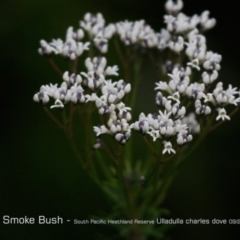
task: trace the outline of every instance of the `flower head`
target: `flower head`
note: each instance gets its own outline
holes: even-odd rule
[[[162,152],[164,155],[166,152],[170,154],[173,153],[175,154],[176,152],[172,147],[172,146],[171,142],[164,141],[163,143],[164,145],[164,150]]]

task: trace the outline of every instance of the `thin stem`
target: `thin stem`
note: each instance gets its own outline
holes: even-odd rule
[[[86,137],[86,143],[85,150],[87,158],[89,157],[89,150],[88,146],[92,145],[91,144],[91,139],[92,133],[91,135],[92,127],[92,109],[93,105],[92,103],[88,104],[90,105],[89,107],[85,108],[86,112],[85,121],[83,120],[85,124],[85,128],[86,132],[85,131]]]
[[[150,60],[154,65],[155,66],[156,66],[159,71],[159,76],[161,80],[163,78],[162,67],[162,63],[157,61],[154,56],[152,52],[150,50],[148,53],[148,56]]]
[[[136,101],[136,97],[138,88],[137,87],[139,83],[140,68],[141,68],[142,59],[139,59],[135,62],[134,67],[134,81],[132,85],[133,85],[133,91],[131,97],[130,104],[130,106],[133,110]]]
[[[213,113],[210,119],[208,119],[208,121],[207,126],[205,128],[202,133],[199,137],[197,141],[195,143],[185,155],[184,153],[184,156],[176,165],[177,170],[189,156],[195,151],[198,146],[200,142],[202,142],[210,131],[210,127],[212,122],[214,118],[214,114]]]
[[[91,44],[90,43],[90,47],[88,53],[88,57],[93,58],[94,54],[94,47],[93,49],[94,43],[91,37],[90,36],[89,34],[88,38],[89,36],[89,40]]]
[[[56,64],[52,58],[49,58],[49,62],[56,72],[56,73],[62,77],[63,73],[62,72]]]
[[[83,169],[86,170],[86,166],[79,151],[78,147],[77,147],[73,137],[72,124],[74,114],[76,110],[76,108],[71,102],[70,109],[69,117],[67,119],[66,113],[64,108],[63,115],[63,120],[65,124],[65,132],[71,146],[76,157],[80,163]]]
[[[212,116],[209,120],[208,118],[208,123],[204,130],[202,132],[198,139],[193,146],[191,146],[190,150],[181,158],[179,158],[180,155],[178,155],[179,161],[176,161],[176,164],[173,164],[161,183],[160,187],[161,191],[161,195],[160,193],[159,196],[156,200],[154,204],[156,206],[158,206],[164,199],[166,195],[166,193],[176,173],[182,165],[198,147],[200,142],[206,137],[207,133],[209,133],[209,129],[214,118],[214,115],[212,115]]]
[[[42,108],[44,109],[44,110],[53,122],[57,124],[59,128],[64,129],[65,129],[65,127],[53,114],[49,111],[47,107]]]
[[[143,137],[144,141],[148,147],[151,151],[154,156],[157,157],[157,154],[154,149],[149,142],[146,136]]]
[[[128,188],[127,190],[126,182],[124,178],[123,169],[123,159],[120,159],[118,166],[118,175],[120,179],[119,180],[121,183],[123,191],[124,196],[125,196],[126,203],[129,207],[130,206],[129,197]]]
[[[161,160],[161,163],[164,163],[169,161],[176,156],[173,154],[171,154],[171,155],[163,160]]]
[[[78,160],[79,161],[81,165],[84,170],[86,169],[84,162],[80,154],[73,138],[69,133],[70,132],[66,131],[66,135],[69,141],[75,155]]]
[[[77,58],[73,61],[72,66],[72,72],[75,73],[77,72],[78,60],[78,58]]]
[[[118,40],[116,37],[114,40],[114,45],[117,53],[120,59],[123,66],[126,67],[126,61],[123,55],[119,45]]]
[[[118,161],[106,146],[103,142],[102,144],[103,148],[109,156],[113,161],[115,164],[116,165],[118,165]]]
[[[72,131],[73,127],[73,117],[75,112],[77,108],[77,107],[73,105],[73,103],[70,104],[70,110],[69,117],[70,118],[66,119],[66,125],[68,125],[68,127],[69,135],[72,136],[73,134],[73,129]]]
[[[110,166],[106,160],[104,159],[103,159],[102,155],[99,151],[98,149],[96,150],[94,150],[97,156],[97,159],[100,165],[100,167],[101,167],[106,178],[111,181],[112,179],[111,172],[109,168]]]

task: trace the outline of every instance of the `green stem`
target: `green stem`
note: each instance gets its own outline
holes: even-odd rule
[[[148,53],[148,56],[150,60],[154,65],[155,66],[156,66],[159,71],[159,78],[162,80],[164,76],[163,74],[162,67],[162,63],[161,61],[157,61],[154,56],[152,52],[150,50]]]
[[[77,72],[78,60],[78,58],[76,58],[72,63],[72,72],[75,73]]]
[[[83,169],[85,170],[85,165],[83,160],[79,152],[74,140],[72,135],[70,135],[68,131],[64,131],[66,132],[66,135],[68,139],[74,153],[76,157],[80,163]]]
[[[176,173],[182,165],[190,156],[197,148],[201,142],[205,139],[206,136],[209,131],[211,124],[214,118],[214,114],[212,114],[212,116],[208,121],[207,125],[198,139],[195,143],[185,155],[184,153],[184,157],[180,157],[182,158],[174,164],[172,166],[162,181],[160,185],[161,194],[159,194],[159,197],[156,201],[154,205],[157,206],[163,201],[166,195],[166,193]]]
[[[134,76],[133,89],[133,93],[132,93],[129,106],[133,109],[135,104],[137,92],[138,79],[140,72],[141,60],[143,59],[141,59],[136,62],[135,61],[134,72]],[[131,139],[127,144],[126,149],[126,161],[131,161],[132,159],[133,147]]]
[[[140,71],[142,60],[141,58],[137,60],[136,61],[134,65],[134,80],[132,84],[132,87],[133,91],[131,95],[130,104],[129,104],[132,109],[133,109],[136,101],[136,99],[138,87],[137,87],[140,81],[139,77],[140,75]]]
[[[110,181],[112,180],[112,176],[109,168],[111,165],[109,165],[106,159],[103,159],[103,157],[101,153],[100,154],[100,150],[95,150],[96,156],[97,154],[97,159],[101,168],[102,168],[104,174],[106,178]]]
[[[152,146],[149,142],[146,136],[147,135],[143,136],[144,141],[145,143],[148,147],[154,156],[157,157],[157,154]]]
[[[49,60],[49,62],[56,72],[56,73],[62,77],[63,73],[62,72],[56,64],[52,58],[47,59]]]
[[[119,163],[117,167],[118,176],[119,178],[119,182],[121,186],[123,195],[125,199],[126,206],[124,210],[126,211],[126,215],[130,209],[128,210],[126,209],[130,208],[129,194],[128,191],[126,184],[126,182],[124,176],[123,159],[119,159]]]
[[[103,142],[102,144],[103,148],[106,152],[110,158],[111,160],[112,158],[112,162],[113,161],[115,165],[118,165],[118,161],[115,157],[106,146]]]
[[[114,45],[118,56],[121,61],[122,65],[126,68],[126,61],[124,55],[122,54],[122,50],[121,50],[119,45],[118,38],[114,38]]]
[[[65,129],[65,126],[51,113],[47,107],[42,108],[44,109],[44,110],[53,122],[56,123],[59,128],[64,129]]]

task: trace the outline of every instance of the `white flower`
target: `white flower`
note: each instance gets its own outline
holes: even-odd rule
[[[179,99],[180,101],[180,96],[179,92],[176,92],[171,95],[173,96],[168,96],[168,99],[171,99],[177,102],[178,103],[180,103]]]
[[[184,39],[180,36],[179,35],[175,41],[170,41],[169,44],[169,48],[173,51],[177,53],[178,53],[183,50],[184,46]]]
[[[222,82],[219,82],[216,86],[213,92],[214,97],[215,97],[217,103],[222,106],[224,105],[231,104],[235,104],[233,105],[237,106],[240,100],[240,98],[237,98],[233,95],[238,95],[238,93],[237,88],[233,88],[230,84],[227,90],[223,90],[223,86]]]
[[[165,15],[164,17],[164,21],[167,25],[168,31],[173,31],[172,26],[171,27],[169,26],[176,22],[176,17],[175,17],[171,15]]]
[[[204,100],[204,104],[206,102],[210,102],[214,105],[216,105],[216,102],[214,98],[212,93],[207,93],[206,95],[204,94],[203,96]]]
[[[107,61],[105,57],[100,56],[98,57],[94,57],[93,59],[89,58],[88,57],[85,61],[85,65],[87,68],[89,73],[90,72],[94,72],[99,75],[100,74],[104,74],[104,70],[107,64]]]
[[[208,51],[206,54],[205,58],[206,60],[210,60],[215,62],[220,63],[222,59],[222,56],[219,54],[215,53],[211,51]]]
[[[114,134],[118,132],[121,132],[122,128],[120,120],[116,120],[118,121],[113,122],[110,127],[110,132]]]
[[[123,90],[125,94],[130,92],[131,90],[131,84],[129,83],[124,82],[124,80],[119,80],[117,83],[117,87],[119,90]]]
[[[192,141],[192,135],[188,134],[189,133],[183,134],[185,133],[179,133],[177,137],[177,141],[178,145],[183,145],[191,141]]]
[[[116,107],[119,111],[120,114],[123,114],[123,112],[131,111],[131,108],[130,107],[126,107],[124,103],[122,102],[121,102],[117,104]]]
[[[166,102],[167,102],[167,98],[162,96],[162,94],[159,90],[159,92],[157,92],[156,98],[156,102],[157,106],[162,107],[160,106],[165,106]]]
[[[118,76],[119,75],[118,72],[119,69],[118,66],[114,65],[116,66],[111,67],[107,67],[104,73],[105,77],[107,75],[113,75]]]
[[[203,93],[205,89],[205,85],[203,84],[199,84],[195,82],[195,83],[190,84],[187,88],[186,90],[186,94],[190,97],[192,97],[196,99],[201,99],[203,97],[204,93]]]
[[[49,44],[44,40],[41,40],[40,43],[40,49],[39,47],[38,51],[40,55],[51,55],[53,53],[57,53],[56,49]]]
[[[167,112],[166,109],[163,114],[163,112],[159,110],[160,116],[159,117],[160,121],[168,122],[166,121],[168,121],[171,114],[171,112]]]
[[[204,83],[206,84],[210,84],[217,79],[218,75],[218,72],[216,70],[212,70],[214,71],[206,72],[206,71],[202,73],[202,78]]]
[[[184,116],[186,112],[186,108],[184,106],[180,108],[179,105],[179,103],[175,103],[172,107],[171,111],[172,115],[175,119],[180,118]]]
[[[62,103],[60,99],[58,99],[54,102],[56,103],[50,107],[51,109],[54,108],[64,108],[64,104]]]
[[[204,11],[201,15],[201,19],[200,21],[201,25],[205,31],[206,30],[207,30],[214,27],[216,24],[216,19],[213,18],[209,19],[209,16],[210,12],[208,11]]]
[[[191,72],[191,68],[190,67],[182,68],[184,67],[181,67],[177,68],[179,72],[179,75],[181,79],[185,79],[186,76],[190,76],[192,71]]]
[[[213,94],[216,98],[218,94],[222,91],[223,91],[223,83],[222,82],[218,82],[214,90],[213,89]]]
[[[121,113],[120,111],[118,115],[119,119],[125,119],[126,121],[130,121],[132,118],[131,113],[126,111],[122,111]]]
[[[115,136],[115,138],[119,143],[124,144],[128,141],[131,135],[131,132],[129,131],[125,133],[117,133]]]
[[[148,120],[145,115],[146,114],[142,113],[139,116],[139,121],[137,121],[133,124],[130,126],[133,128],[137,131],[138,131],[144,134],[148,132],[149,130],[149,124]]]
[[[68,82],[66,83],[71,83],[73,86],[75,83],[80,84],[82,81],[82,77],[78,74],[72,73],[71,76],[67,70],[63,75],[63,77],[62,77],[64,81]]]
[[[196,108],[195,110],[196,114],[201,115],[207,115],[211,113],[211,109],[210,107],[206,105],[202,105],[200,100],[197,99],[195,102],[195,108]]]
[[[102,147],[102,143],[100,139],[101,138],[97,138],[93,146],[94,149],[101,149]]]
[[[41,86],[40,91],[41,92],[45,92],[48,96],[53,97],[54,97],[54,95],[55,91],[59,88],[58,87],[57,85],[59,84],[54,84],[54,85],[50,83],[49,85],[45,85]]]
[[[169,0],[165,3],[165,7],[166,11],[170,14],[173,13],[175,14],[180,11],[183,7],[183,3],[182,0],[172,1],[173,0]]]
[[[186,69],[179,68],[181,69],[175,68],[174,69],[172,72],[172,74],[167,74],[172,78],[169,83],[169,85],[168,83],[170,89],[174,92],[178,91],[180,93],[184,93],[186,89],[189,84],[190,80],[188,76],[187,77],[187,72],[189,68],[185,70]]]
[[[82,74],[86,79],[86,83],[89,88],[93,90],[95,90],[99,88],[103,83],[105,80],[105,78],[103,74],[98,75],[96,72],[88,72],[88,74],[87,74],[83,72],[81,72],[81,76]]]
[[[182,123],[187,125],[187,126],[193,134],[194,133],[199,133],[200,131],[200,125],[197,121],[196,119],[196,115],[194,113],[190,113],[190,114],[182,119]]]
[[[224,120],[223,121],[227,119],[228,120],[230,120],[230,118],[227,114],[225,109],[223,108],[218,108],[217,111],[218,111],[218,115],[216,119],[218,121],[220,119]]]
[[[106,53],[108,50],[108,40],[100,35],[98,35],[95,39],[94,37],[94,42],[96,47],[98,48],[101,53]]]
[[[217,103],[221,104],[225,104],[231,102],[229,98],[230,97],[232,97],[231,101],[232,99],[233,101],[234,97],[233,95],[228,96],[226,92],[227,91],[221,91],[216,97],[216,99]]]
[[[170,93],[172,92],[167,83],[162,81],[157,82],[159,83],[154,83],[158,86],[154,88],[156,89],[154,90],[162,90],[166,91]]]
[[[187,65],[197,69],[199,71],[200,70],[199,63],[199,59],[197,58],[193,60],[192,61],[187,63]]]
[[[76,42],[74,39],[70,38],[66,40],[66,41],[63,45],[61,50],[60,51],[63,56],[69,58],[71,60],[75,60],[78,56],[82,55],[83,51],[88,50],[89,50],[89,47],[87,47],[91,44],[88,42],[83,44],[82,42]]]
[[[169,154],[174,153],[175,155],[176,151],[172,148],[172,146],[171,142],[163,141],[164,146],[164,150],[162,152],[164,155],[167,151]]]
[[[193,15],[188,21],[189,26],[188,24],[188,30],[196,29],[196,27],[199,23],[200,21],[200,17],[199,16],[195,14],[196,15]]]
[[[82,103],[85,102],[85,97],[83,93],[84,92],[83,88],[79,85],[75,84],[75,85],[71,87],[72,96],[71,97],[71,101],[76,104],[78,103]]]
[[[96,134],[96,136],[98,136],[102,134],[109,133],[109,130],[103,125],[98,127],[96,126],[93,127],[94,131]]]
[[[77,31],[73,32],[73,38],[78,41],[79,41],[84,37],[84,33],[82,29],[78,29]]]
[[[157,39],[157,48],[161,50],[166,48],[169,40],[170,38],[171,37],[169,32],[165,29],[161,29],[161,32],[160,33],[156,33],[155,36]]]
[[[117,115],[115,111],[112,111],[109,116],[108,124],[109,128],[112,124],[114,122],[117,120]]]
[[[219,68],[221,68],[219,63],[213,59],[209,59],[211,60],[208,60],[203,63],[203,67],[207,70],[217,70],[217,71],[221,69]]]
[[[172,121],[167,121],[169,122],[160,122],[159,130],[161,135],[166,136],[170,136],[175,134],[174,130],[175,132],[175,130],[173,126],[172,127],[173,123]]]
[[[198,34],[198,32],[195,32],[195,34],[191,34],[187,36],[189,36],[189,41],[190,43],[195,45],[198,48],[204,46],[206,47],[206,39],[204,35]]]
[[[66,82],[62,82],[61,87],[59,88],[54,92],[53,96],[56,100],[59,99],[65,103],[68,103],[66,102],[70,101],[72,93],[71,91],[67,89],[67,85]]]
[[[159,131],[160,130],[152,130],[147,132],[153,139],[153,141],[156,141],[156,139],[161,138]]]
[[[189,128],[187,124],[176,124],[175,127],[176,132],[186,134],[189,132]]]
[[[187,47],[186,49],[186,53],[190,59],[194,59],[196,58],[202,61],[203,60],[205,59],[206,46],[205,44],[199,47],[198,47],[193,43],[186,43]]]
[[[39,91],[41,92],[36,93],[33,98],[34,101],[40,103],[45,104],[49,102],[49,97],[47,93],[43,91]]]

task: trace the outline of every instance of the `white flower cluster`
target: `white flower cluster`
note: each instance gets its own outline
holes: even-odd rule
[[[78,74],[66,72],[63,75],[63,81],[59,88],[57,84],[44,85],[40,87],[40,91],[34,95],[33,100],[36,102],[44,104],[48,103],[51,98],[55,99],[55,104],[50,107],[53,108],[63,108],[68,102],[72,102],[75,104],[91,101],[95,102],[95,104],[98,110],[99,114],[109,114],[110,116],[107,127],[103,125],[99,127],[94,127],[97,137],[103,133],[107,133],[115,137],[117,141],[123,144],[130,138],[130,127],[128,123],[131,119],[130,108],[125,106],[125,104],[121,101],[124,96],[131,91],[131,85],[126,83],[122,80],[112,82],[112,80],[107,80],[106,77],[109,76],[118,75],[118,67],[116,66],[111,67],[107,65],[106,57],[96,57],[92,59],[86,58],[85,64],[88,72],[82,72]],[[90,95],[88,94],[84,95],[84,89],[89,89],[93,91],[101,92],[101,96],[98,96],[95,92]],[[99,148],[101,146],[98,140],[98,144],[94,144],[95,148]]]
[[[112,83],[111,80],[106,80],[106,77],[109,76],[118,75],[118,67],[116,66],[111,67],[107,66],[107,62],[105,57],[96,57],[92,59],[87,58],[85,62],[88,72],[82,72],[78,74],[72,73],[70,74],[67,70],[63,75],[63,81],[59,88],[57,84],[44,85],[40,87],[40,91],[34,95],[33,99],[36,102],[44,104],[48,103],[51,98],[55,99],[55,104],[50,108],[60,107],[58,108],[63,108],[65,104],[71,101],[75,104],[82,103],[89,101],[95,101],[96,105],[99,109],[99,113],[103,114],[104,113],[112,112],[114,108],[111,104],[118,102],[124,97],[125,93],[128,93],[131,89],[130,84],[127,84],[122,80]],[[95,93],[91,95],[84,95],[84,89],[88,89],[95,90],[101,89],[103,95],[99,99]]]
[[[164,20],[166,24],[166,29],[162,29],[158,32],[154,31],[144,20],[134,21],[124,21],[116,23],[105,24],[105,20],[101,13],[94,14],[90,13],[85,14],[84,18],[80,23],[80,28],[74,31],[72,26],[68,28],[65,43],[62,39],[53,40],[49,44],[44,40],[40,40],[40,47],[38,51],[42,55],[60,54],[65,57],[74,60],[82,54],[84,50],[88,50],[90,42],[83,43],[82,41],[86,33],[91,41],[101,53],[106,53],[108,50],[108,41],[114,36],[118,36],[123,41],[125,45],[139,45],[140,47],[151,48],[157,48],[161,50],[168,48],[175,52],[179,52],[183,50],[187,33],[189,33],[189,40],[187,53],[195,58],[198,56],[203,56],[205,51],[205,37],[199,38],[198,31],[196,28],[199,24],[201,30],[207,30],[213,27],[216,23],[215,19],[209,19],[209,11],[204,11],[200,16],[196,15],[189,17],[179,11],[183,8],[183,2],[180,0],[176,1],[168,0],[165,5],[165,7],[169,15],[164,15]]]
[[[120,103],[113,105],[112,106],[112,111],[110,112],[110,116],[108,121],[107,126],[103,125],[99,126],[95,126],[94,129],[95,132],[97,137],[101,135],[102,134],[108,134],[114,137],[119,143],[124,144],[128,141],[131,135],[131,129],[129,123],[131,119],[131,115],[129,111],[132,109],[128,107],[126,107],[124,103],[120,102]],[[96,104],[97,106],[97,102],[96,100]]]
[[[237,105],[240,101],[238,90],[230,85],[227,90],[223,90],[223,84],[220,82],[210,93],[211,85],[217,78],[220,67],[221,55],[207,50],[206,41],[205,37],[199,33],[197,26],[200,25],[200,30],[207,30],[213,27],[216,23],[216,19],[209,19],[209,12],[205,11],[199,16],[188,17],[184,14],[178,11],[182,10],[183,4],[181,0],[175,2],[168,0],[165,6],[169,15],[164,16],[166,25],[168,39],[165,41],[168,45],[169,49],[177,53],[185,51],[186,55],[190,60],[185,68],[177,64],[169,64],[165,68],[170,78],[169,82],[163,81],[159,81],[155,89],[158,90],[156,97],[156,103],[161,109],[158,114],[148,114],[146,117],[145,114],[141,113],[138,120],[132,125],[134,129],[141,133],[150,135],[154,141],[160,138],[164,145],[163,153],[175,153],[170,140],[172,136],[176,135],[176,141],[178,145],[182,145],[192,140],[191,132],[196,133],[200,132],[200,126],[197,121],[195,114],[205,116],[211,113],[211,106],[207,105],[210,103],[218,112],[217,120],[229,120],[230,118],[227,114],[224,107],[229,104]],[[192,71],[191,67],[200,71],[202,66],[203,69],[201,82],[191,82]],[[194,101],[195,113],[191,113],[186,117],[185,115],[187,110],[185,106],[181,106],[181,103],[190,103],[191,99]]]
[[[167,13],[164,17],[166,28],[157,33],[143,20],[133,22],[127,21],[106,25],[102,14],[86,14],[78,30],[74,31],[72,27],[68,28],[65,42],[60,39],[48,43],[41,39],[39,53],[43,55],[59,54],[73,61],[89,48],[89,42],[81,42],[86,34],[101,54],[108,52],[108,42],[113,36],[117,36],[127,46],[132,45],[145,48],[156,48],[160,50],[172,51],[176,55],[185,57],[180,61],[167,61],[164,69],[170,80],[156,82],[156,104],[160,109],[158,114],[140,114],[138,121],[131,123],[131,108],[125,105],[122,101],[125,95],[131,91],[131,85],[121,80],[113,82],[107,76],[118,76],[118,66],[107,66],[107,60],[103,56],[85,59],[86,72],[74,73],[64,72],[63,77],[63,82],[60,86],[51,84],[42,86],[39,92],[34,95],[33,100],[45,105],[51,98],[55,99],[55,104],[50,108],[63,108],[66,103],[71,102],[75,104],[94,101],[100,115],[108,113],[109,119],[106,125],[94,126],[94,130],[98,139],[93,147],[98,149],[101,145],[99,138],[102,134],[108,134],[112,136],[121,144],[125,144],[130,137],[132,128],[144,135],[150,135],[155,142],[159,138],[164,145],[163,153],[176,153],[172,145],[184,145],[192,140],[192,133],[200,133],[200,126],[196,118],[202,117],[219,112],[215,120],[230,120],[230,116],[228,116],[225,107],[230,104],[238,106],[240,101],[239,90],[230,86],[224,90],[222,81],[214,87],[214,83],[218,77],[222,56],[207,49],[206,39],[202,32],[211,28],[216,24],[216,20],[209,17],[209,11],[205,11],[200,15],[194,15],[190,17],[180,12],[184,3],[180,0],[168,0],[165,5]],[[199,76],[198,82],[194,82],[192,72]],[[92,94],[84,94],[86,88]],[[176,144],[171,142],[175,135]]]
[[[40,55],[48,56],[52,54],[53,53],[62,55],[62,56],[71,60],[74,60],[78,57],[82,55],[82,54],[85,50],[89,50],[89,42],[84,43],[82,42],[81,41],[84,36],[84,33],[82,29],[78,29],[77,31],[73,32],[73,27],[69,27],[67,31],[65,43],[62,39],[52,40],[52,42],[48,43],[44,40],[40,40],[40,47],[38,51]]]
[[[93,40],[94,44],[99,50],[102,53],[106,53],[108,50],[108,40],[115,34],[116,30],[116,28],[114,24],[110,24],[106,26],[105,25],[105,20],[102,15],[101,13],[95,14],[88,13],[84,16],[84,20],[80,22],[80,26],[88,33],[89,37]]]
[[[168,82],[160,81],[156,84],[155,90],[158,90],[156,97],[156,104],[161,109],[158,114],[148,114],[147,116],[143,113],[141,113],[138,121],[131,125],[134,129],[143,134],[149,134],[154,140],[159,139],[163,142],[164,146],[163,154],[167,152],[170,153],[175,153],[175,151],[172,147],[172,144],[169,140],[176,135],[176,141],[179,146],[187,143],[193,139],[191,133],[200,133],[200,126],[197,121],[195,115],[204,116],[208,115],[212,112],[211,108],[217,109],[218,115],[215,120],[230,120],[230,117],[228,116],[224,107],[229,104],[238,105],[240,101],[240,94],[238,90],[229,85],[228,89],[224,90],[222,82],[219,82],[211,93],[206,86],[209,86],[205,83],[197,83],[195,82],[191,83],[191,74],[192,70],[188,66],[185,68],[177,66],[172,71],[172,73],[167,75],[171,78]],[[195,114],[192,112],[186,117],[187,110],[185,106],[180,106],[183,102],[191,104],[192,100],[195,108]]]

